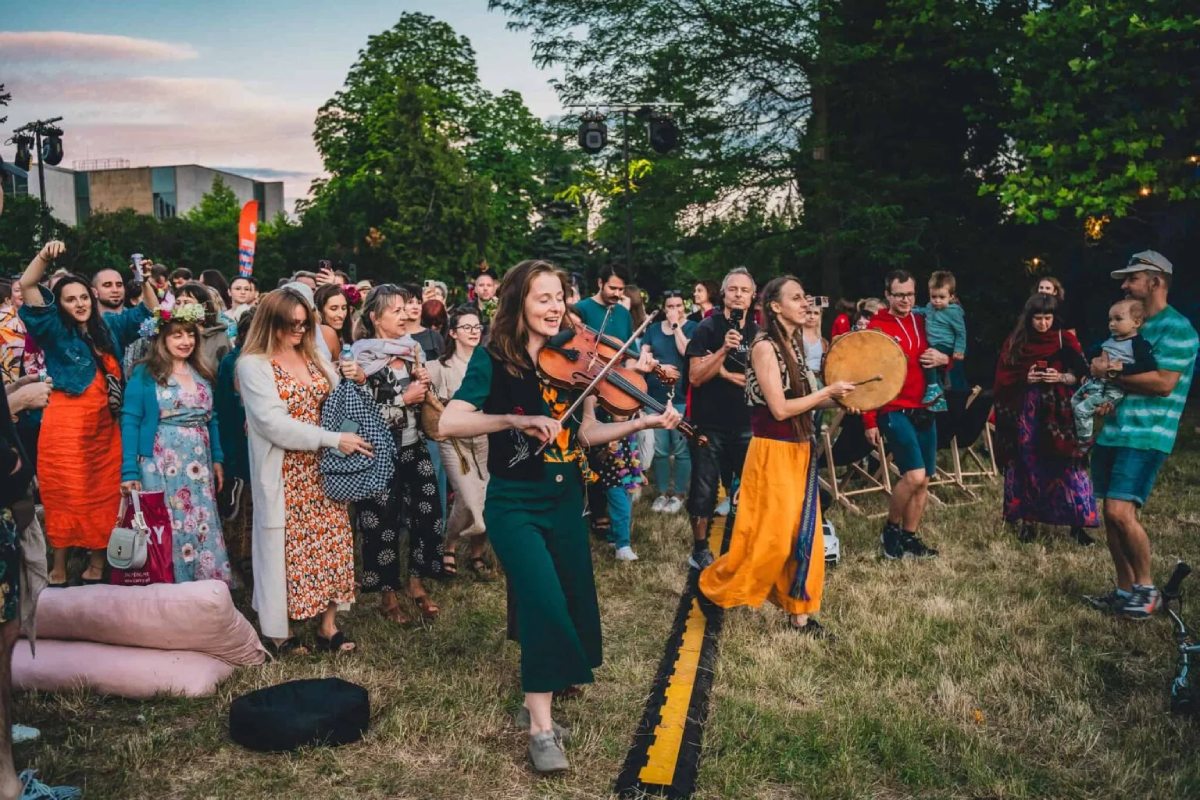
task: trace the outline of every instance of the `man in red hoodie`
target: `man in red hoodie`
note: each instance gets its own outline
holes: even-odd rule
[[[876,446],[882,432],[902,477],[894,486],[881,539],[884,558],[897,559],[906,557],[931,558],[937,556],[937,550],[926,546],[916,534],[927,503],[929,476],[936,473],[937,436],[934,416],[922,402],[926,386],[924,369],[946,365],[948,357],[928,345],[923,317],[912,313],[916,298],[916,281],[906,270],[894,270],[885,277],[885,290],[888,307],[877,312],[868,325],[868,329],[877,330],[893,338],[901,347],[908,361],[905,381],[898,397],[874,412],[864,414],[867,439]]]

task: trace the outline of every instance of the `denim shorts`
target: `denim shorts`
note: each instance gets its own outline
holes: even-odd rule
[[[1141,508],[1152,492],[1158,472],[1165,461],[1167,454],[1157,450],[1097,445],[1091,450],[1091,467],[1094,492],[1097,498],[1131,501]]]
[[[901,473],[905,473],[917,469],[923,469],[928,477],[934,477],[936,473],[937,440],[936,423],[932,422],[923,430],[918,430],[907,415],[901,411],[879,413],[877,419],[879,428],[886,440],[888,449]]]

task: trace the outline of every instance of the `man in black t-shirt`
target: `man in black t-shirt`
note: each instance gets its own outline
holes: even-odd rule
[[[745,399],[745,374],[751,343],[758,332],[750,311],[756,289],[754,279],[745,268],[736,268],[726,275],[721,286],[723,309],[701,322],[693,333],[686,352],[689,362],[689,381],[692,387],[691,420],[708,440],[708,447],[691,446],[693,468],[687,506],[694,533],[693,551],[688,561],[690,566],[701,570],[714,560],[708,542],[709,526],[715,509],[719,481],[724,483],[726,492],[731,495],[741,471],[751,436],[749,409]]]

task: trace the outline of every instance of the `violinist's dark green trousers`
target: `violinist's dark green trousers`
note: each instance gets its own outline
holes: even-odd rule
[[[518,481],[491,476],[484,512],[487,534],[508,578],[510,603],[515,601],[518,639],[520,643],[522,688],[526,692],[550,692],[593,681],[592,669],[602,662],[601,629],[583,499],[583,487],[579,469],[574,463],[546,463],[542,480]]]

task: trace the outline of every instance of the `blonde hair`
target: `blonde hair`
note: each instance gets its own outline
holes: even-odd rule
[[[267,294],[261,299],[242,348],[242,355],[261,355],[269,357],[278,351],[281,334],[290,334],[295,308],[302,308],[305,312],[308,322],[298,349],[305,358],[320,366],[328,372],[316,350],[315,339],[318,322],[316,312],[299,293],[288,289],[277,289]]]

